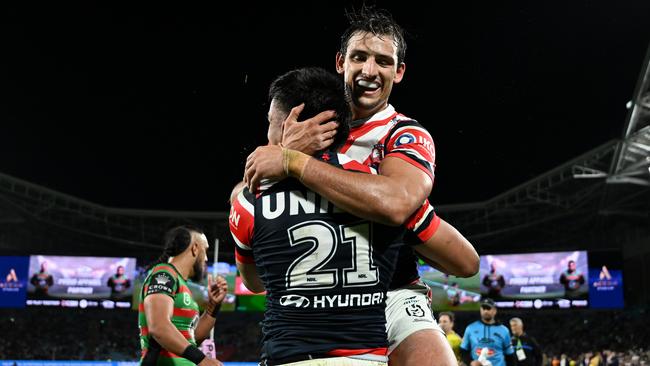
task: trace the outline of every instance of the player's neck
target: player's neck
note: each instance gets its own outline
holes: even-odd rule
[[[185,281],[189,277],[191,269],[193,265],[193,262],[184,256],[181,255],[170,258],[169,263],[173,265],[178,272]]]
[[[352,112],[352,120],[368,119],[369,118],[378,113],[385,110],[389,106],[388,102],[385,102],[380,108],[369,110],[368,109],[356,108],[353,105]]]

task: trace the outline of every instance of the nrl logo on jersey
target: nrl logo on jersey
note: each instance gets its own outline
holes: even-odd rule
[[[291,306],[299,308],[304,308],[309,307],[310,303],[309,299],[303,296],[299,295],[286,295],[281,297],[280,301],[280,305],[285,306]]]

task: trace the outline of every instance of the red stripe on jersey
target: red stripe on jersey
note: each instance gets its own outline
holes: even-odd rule
[[[177,291],[177,293],[187,293],[191,295],[192,294],[190,289],[186,286],[184,285],[180,285]]]
[[[422,231],[418,234],[418,238],[423,242],[425,242],[431,238],[435,233],[439,227],[440,225],[440,219],[434,212],[434,216],[428,226]]]
[[[236,261],[240,263],[253,264],[255,263],[253,255],[249,256],[245,255],[243,252],[238,250],[238,248],[234,248],[236,249],[235,251]]]
[[[345,144],[340,150],[341,153],[345,153],[354,143],[354,141],[371,131],[375,128],[384,125],[388,124],[398,113],[393,113],[387,118],[380,120],[374,121],[370,121],[366,122],[362,125],[360,127],[351,129]]]
[[[368,165],[360,163],[354,160],[350,160],[352,161],[342,164],[343,169],[352,171],[365,172],[363,173],[373,174],[372,170]]]
[[[248,211],[240,201],[241,200],[245,199],[241,193],[232,204],[229,217],[229,225],[231,234],[241,243],[247,246],[251,246],[251,240],[253,235],[254,219],[253,213]]]
[[[430,206],[429,199],[425,200],[422,206],[413,214],[408,218],[404,224],[405,228],[409,230],[414,230],[415,226],[425,215]]]
[[[144,312],[144,306],[143,302],[141,302],[138,307],[138,311],[140,312]],[[145,292],[146,294],[146,290],[145,288]]]
[[[404,154],[397,152],[396,152],[386,155],[386,157],[392,157],[401,159],[414,166],[424,172],[432,181],[433,183],[434,178],[433,174],[430,170],[423,166],[418,162],[412,159],[408,156]]]
[[[181,356],[179,356],[173,353],[166,350],[161,350],[160,352],[160,356],[171,358],[181,358]]]
[[[140,328],[140,334],[141,336],[145,336],[149,335],[149,332],[148,327],[145,326]],[[187,339],[191,339],[191,335],[190,335],[189,331],[185,330],[179,330],[180,333]],[[176,315],[175,313],[174,315]]]
[[[189,318],[193,318],[194,316],[198,315],[198,311],[194,309],[190,309],[174,308],[173,311],[173,316],[177,316]]]
[[[158,265],[160,266],[156,266],[153,273],[156,273],[161,270],[168,271],[176,280],[177,274],[176,270],[172,267],[167,265]]]
[[[370,354],[377,355],[386,356],[389,348],[375,348],[373,349],[338,349],[327,352],[327,354],[333,356],[344,357],[356,355]]]
[[[404,148],[413,149],[417,148],[419,153],[429,162],[434,163],[435,161],[435,145],[429,133],[421,127],[407,125],[407,126],[399,126],[386,144],[388,152],[390,152],[395,149],[400,149]]]

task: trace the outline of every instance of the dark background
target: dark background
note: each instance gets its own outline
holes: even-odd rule
[[[333,71],[339,36],[345,27],[344,9],[351,4],[341,1],[322,2],[228,4],[229,8],[185,5],[50,4],[0,8],[2,55],[0,59],[0,172],[107,206],[175,210],[226,210],[229,190],[242,177],[244,158],[258,145],[266,143],[266,88],[274,77],[297,66],[320,66]],[[421,2],[381,2],[408,31],[405,80],[394,89],[392,103],[399,111],[420,121],[433,134],[437,151],[436,181],[431,199],[436,205],[487,200],[611,139],[621,137],[627,113],[625,104],[631,99],[650,38],[647,25],[650,1],[582,1],[565,2],[531,2],[445,5]]]

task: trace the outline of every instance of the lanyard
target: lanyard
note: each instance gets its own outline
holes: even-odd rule
[[[523,348],[522,343],[520,339],[521,338],[517,338],[517,342],[516,349],[521,349]]]

